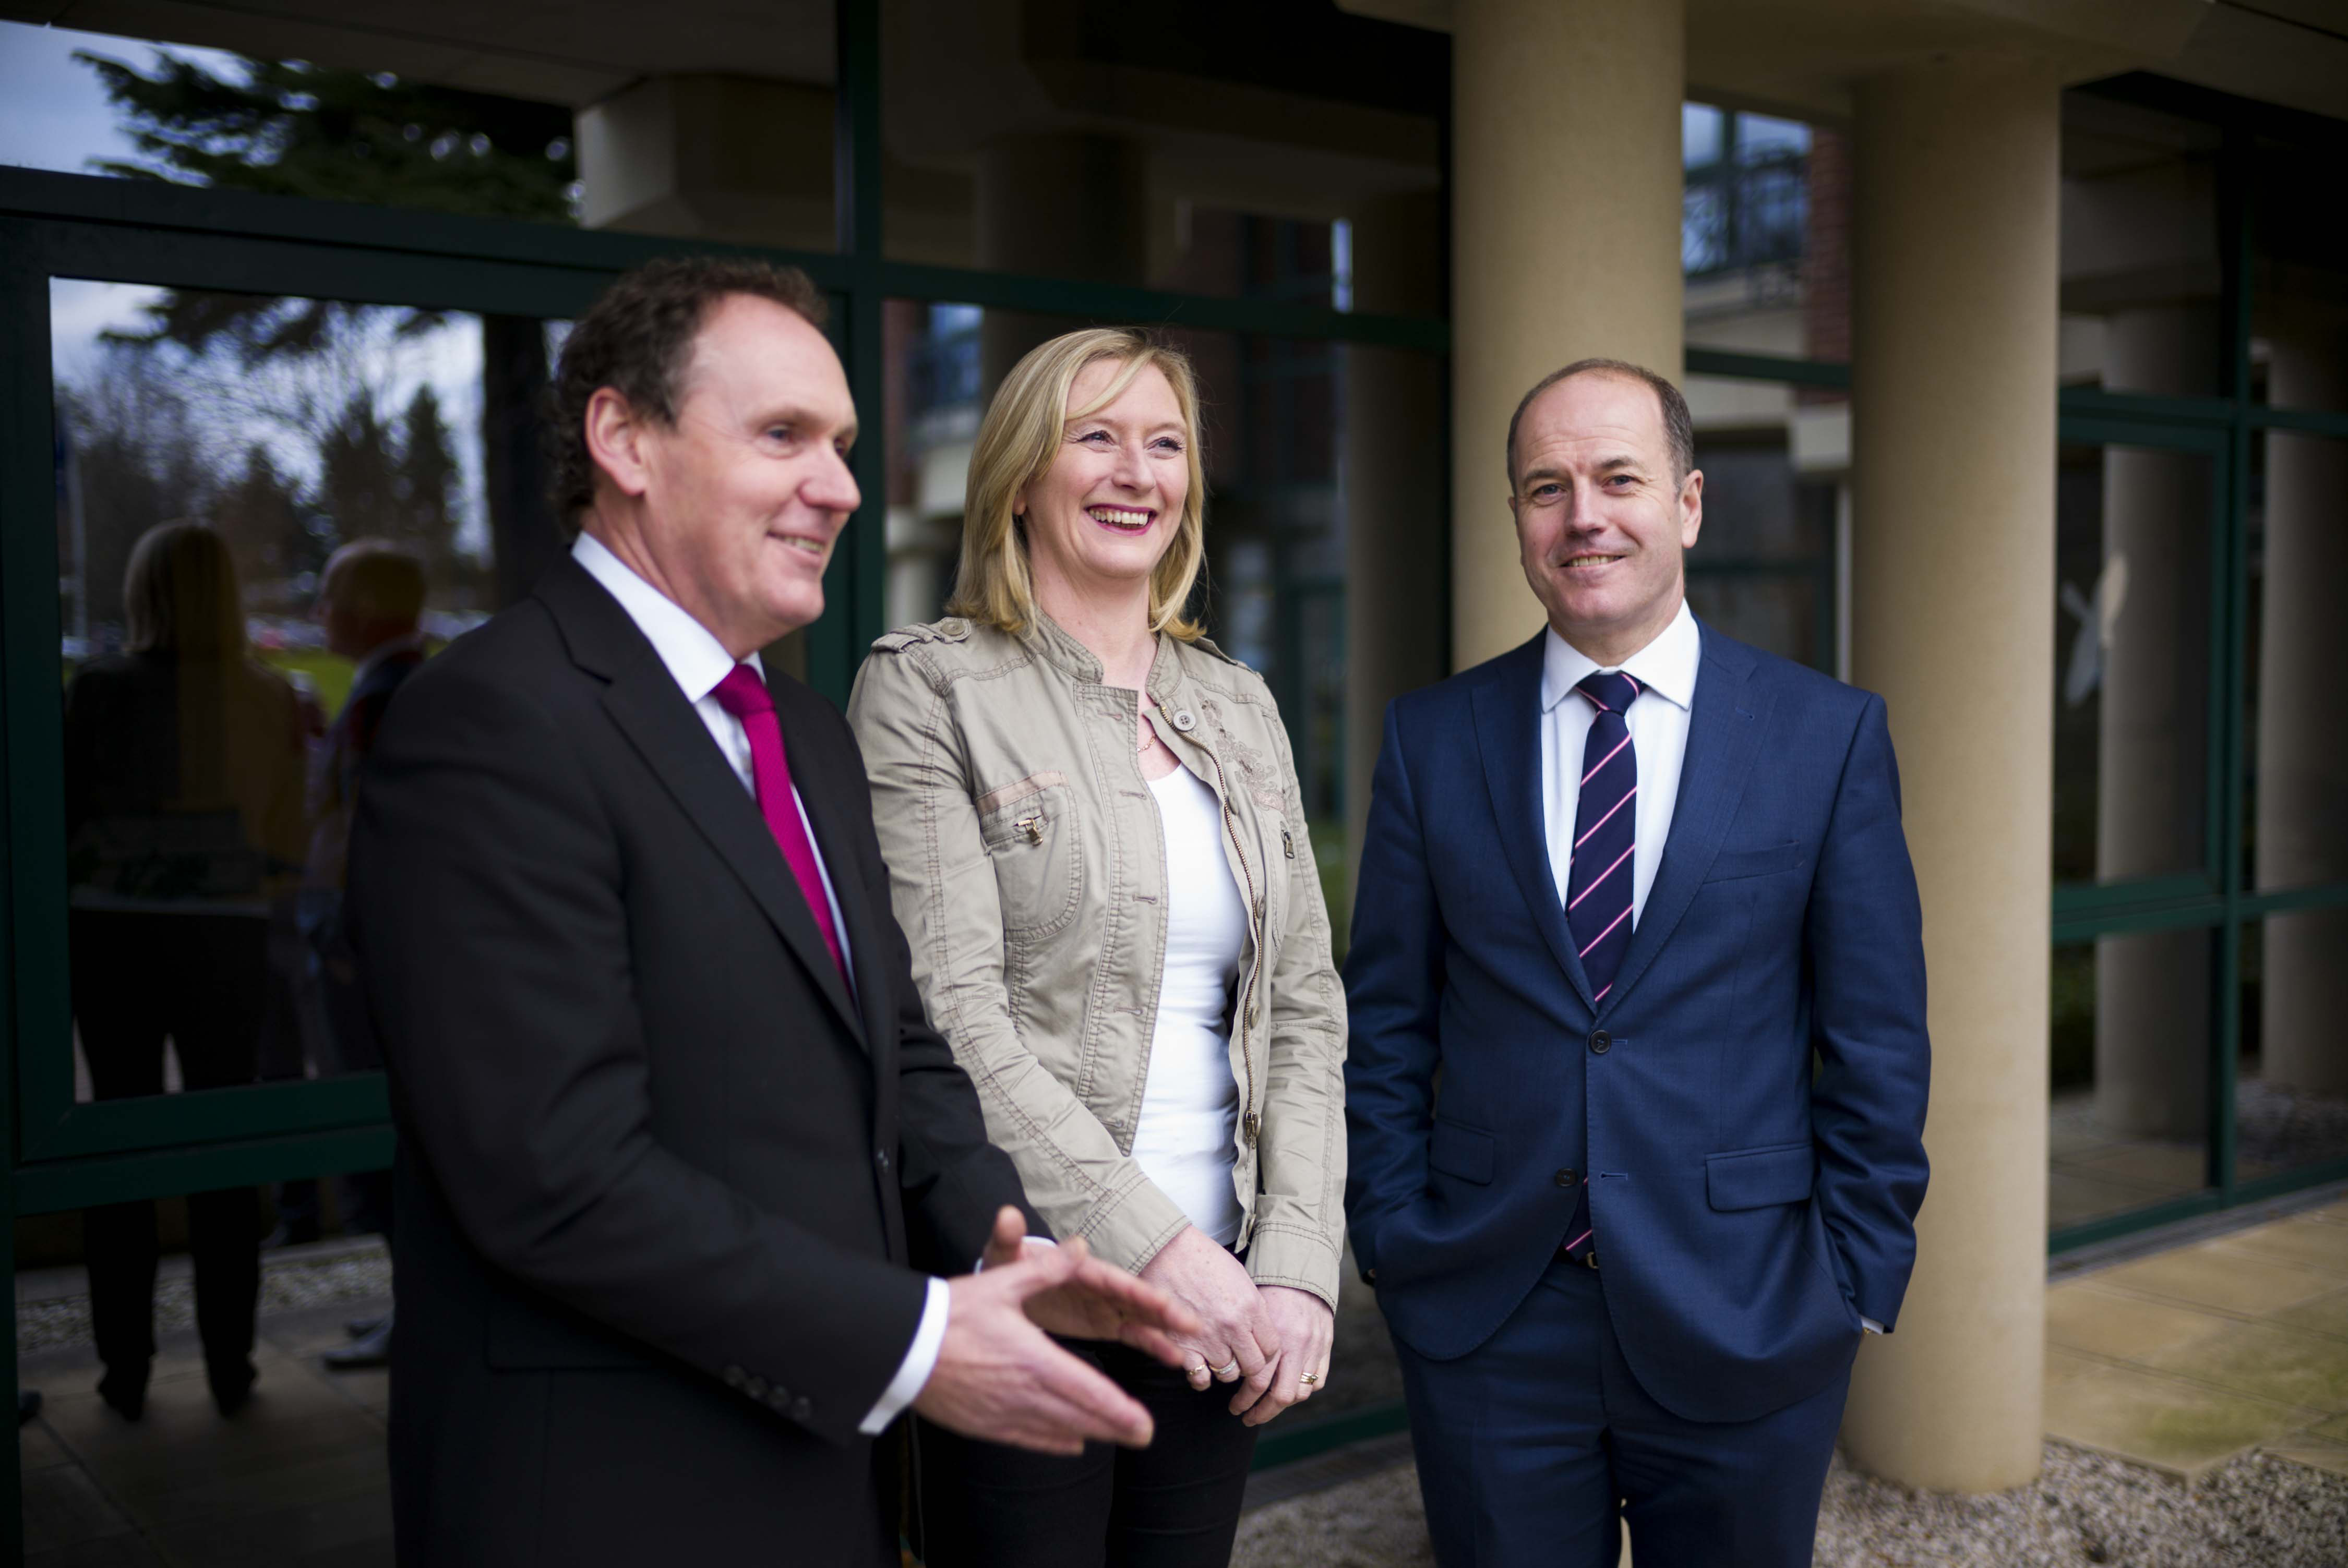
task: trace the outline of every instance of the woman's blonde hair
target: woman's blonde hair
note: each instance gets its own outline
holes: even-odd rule
[[[1170,386],[1185,424],[1189,484],[1175,536],[1150,575],[1150,627],[1186,641],[1200,638],[1203,629],[1183,613],[1203,565],[1203,477],[1198,394],[1190,363],[1179,350],[1129,329],[1095,328],[1063,334],[1028,352],[1005,376],[988,408],[976,438],[969,472],[958,577],[947,610],[1017,635],[1035,616],[1031,560],[1025,530],[1013,510],[1018,491],[1045,477],[1060,453],[1066,425],[1114,402],[1146,369],[1158,368]],[[1122,366],[1102,392],[1083,407],[1069,407],[1072,384],[1087,366],[1107,359]]]
[[[192,521],[176,520],[149,528],[135,544],[127,569],[124,586],[128,650],[134,652],[164,652],[192,661],[217,661],[242,657],[247,647],[238,580],[230,550],[221,537],[211,528]]]

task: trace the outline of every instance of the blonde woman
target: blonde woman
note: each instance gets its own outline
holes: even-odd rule
[[[1051,1459],[926,1430],[922,1457],[931,1565],[1215,1567],[1228,1561],[1257,1428],[1324,1386],[1342,1246],[1344,1002],[1289,748],[1265,682],[1207,641],[1184,612],[1202,562],[1203,487],[1195,380],[1181,354],[1129,331],[1089,330],[1046,342],[1012,369],[986,415],[974,450],[959,578],[948,619],[882,637],[863,666],[849,709],[866,758],[897,913],[929,1011],[979,1088],[991,1137],[1014,1158],[1033,1204],[1055,1229],[1184,1299],[1205,1325],[1189,1342],[1187,1376],[1113,1347],[1086,1353],[1153,1412],[1152,1447]]]

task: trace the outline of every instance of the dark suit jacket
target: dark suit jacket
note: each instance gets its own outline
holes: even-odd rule
[[[861,760],[843,719],[788,677],[770,679],[788,755],[841,909],[856,970],[850,995],[757,807],[649,643],[585,569],[564,560],[534,592],[416,672],[391,705],[370,763],[353,845],[347,922],[389,1071],[401,1141],[391,1456],[400,1560],[429,1563],[893,1563],[894,1489],[857,1428],[899,1368],[924,1307],[922,1266],[965,1273],[983,1247],[997,1206],[1021,1198],[1010,1162],[987,1143],[973,1089],[922,1015],[872,830]]]
[[[1593,1007],[1550,869],[1540,796],[1540,640],[1392,704],[1374,788],[1346,977],[1352,1031],[1348,1073],[1350,1235],[1393,1329],[1409,1347],[1437,1360],[1470,1354],[1514,1311],[1557,1254],[1586,1177],[1607,1307],[1627,1360],[1650,1396],[1691,1420],[1747,1420],[1813,1393],[1849,1363],[1864,1316],[1892,1326],[1910,1275],[1927,1168],[1921,1139],[1929,1076],[1919,900],[1900,821],[1897,776],[1881,700],[1705,629],[1679,795],[1657,875],[1611,993]]]

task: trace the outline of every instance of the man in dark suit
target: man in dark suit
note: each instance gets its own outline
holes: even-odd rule
[[[1509,428],[1509,475],[1524,569],[1550,620],[1532,642],[1391,705],[1375,783],[1348,964],[1352,1244],[1398,1342],[1430,1530],[1444,1568],[1533,1563],[1612,1568],[1626,1518],[1641,1567],[1806,1564],[1854,1355],[1865,1332],[1890,1330],[1908,1281],[1927,1168],[1921,1140],[1929,1070],[1919,908],[1881,700],[1719,635],[1686,610],[1683,560],[1703,521],[1687,405],[1668,381],[1635,366],[1603,360],[1570,365],[1529,392]]]
[[[955,1430],[1071,1454],[1086,1440],[1147,1442],[1143,1409],[1042,1331],[1117,1337],[1180,1364],[1160,1329],[1195,1325],[1160,1294],[1070,1245],[1050,1248],[1006,1158],[986,1143],[974,1091],[922,1012],[872,830],[861,759],[840,714],[800,683],[764,669],[756,651],[820,614],[825,561],[859,495],[844,460],[856,415],[808,278],[753,262],[657,262],[619,280],[572,329],[558,380],[558,483],[581,540],[525,600],[454,644],[411,678],[385,720],[358,809],[346,916],[401,1130],[391,1450],[400,1559],[433,1564],[893,1562],[901,1499],[888,1428],[907,1407]]]

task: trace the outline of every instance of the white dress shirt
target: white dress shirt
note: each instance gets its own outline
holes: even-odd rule
[[[677,604],[654,588],[592,536],[582,532],[573,546],[572,558],[614,597],[655,650],[745,788],[756,798],[750,742],[742,723],[718,703],[714,692],[736,662],[716,637]],[[942,1279],[929,1278],[924,1310],[912,1342],[895,1376],[859,1428],[865,1434],[877,1434],[919,1395],[934,1368],[947,1325],[950,1293]],[[793,794],[824,890],[844,965],[850,959],[849,933],[803,802],[795,785]],[[759,656],[754,651],[746,661],[764,675]]]
[[[1601,668],[1626,670],[1643,689],[1624,714],[1635,761],[1637,792],[1632,863],[1632,928],[1636,928],[1659,866],[1677,797],[1702,649],[1698,627],[1684,600],[1675,617],[1657,637],[1619,666],[1601,667],[1563,640],[1552,627],[1546,634],[1540,695],[1542,793],[1546,839],[1556,888],[1561,898],[1570,885],[1570,868],[1587,737],[1598,709],[1576,691],[1577,683]]]

